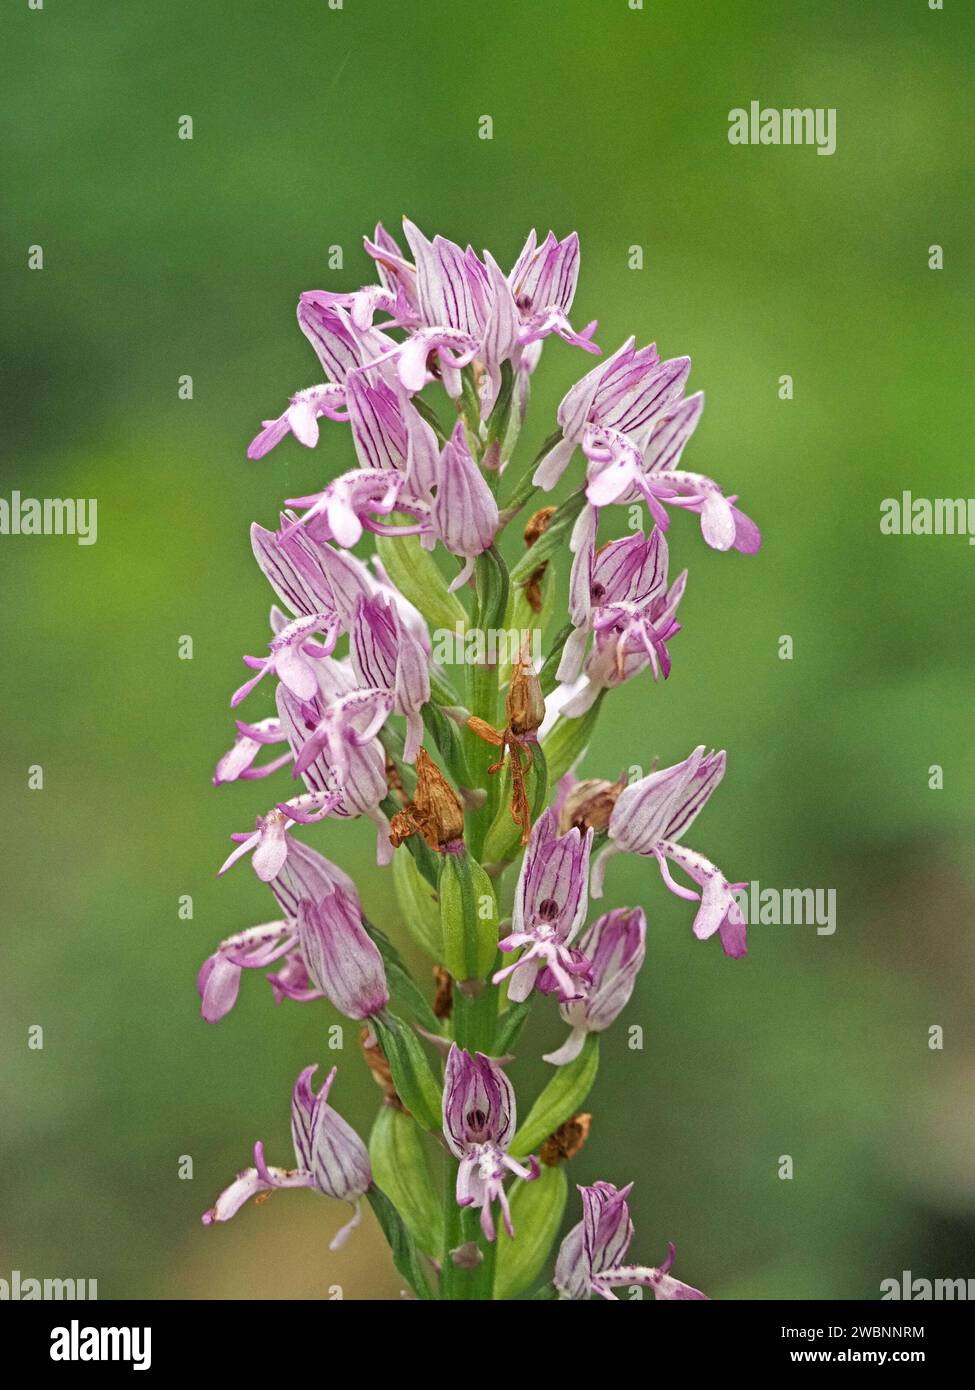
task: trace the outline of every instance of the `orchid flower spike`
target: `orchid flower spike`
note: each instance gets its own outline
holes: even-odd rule
[[[263,970],[276,1002],[328,1000],[357,1030],[384,1104],[368,1148],[328,1104],[334,1068],[316,1095],[311,1066],[299,1075],[291,1096],[295,1168],[270,1167],[259,1142],[253,1160],[203,1217],[205,1225],[229,1220],[250,1197],[302,1186],[352,1203],[355,1213],[332,1247],[357,1223],[367,1193],[411,1298],[517,1297],[529,1287],[554,1237],[566,1186],[553,1166],[575,1159],[593,1122],[586,1101],[599,1035],[624,1014],[644,960],[647,928],[643,908],[612,908],[586,928],[589,897],[601,897],[608,860],[624,850],[655,860],[670,892],[695,903],[694,934],[718,936],[727,955],[745,954],[745,925],[732,882],[683,839],[725,772],[725,755],[698,747],[685,761],[626,785],[626,775],[576,775],[597,719],[619,686],[648,670],[657,683],[668,678],[688,571],[670,576],[669,529],[675,509],[696,513],[707,545],[751,554],[762,544],[758,528],[713,479],[684,467],[684,454],[702,416],[703,394],[685,395],[692,363],[629,339],[563,393],[555,432],[512,488],[507,486],[543,345],[552,337],[594,355],[596,322],[572,324],[580,263],[579,236],[530,233],[509,271],[488,251],[425,233],[404,218],[402,246],[379,224],[365,242],[374,284],[301,293],[296,319],[319,364],[276,419],[265,420],[246,452],[259,460],[291,436],[313,449],[322,430],[347,429],[353,454],[279,504],[276,521],[250,528],[254,558],[275,596],[266,648],[243,658],[249,677],[230,698],[235,709],[272,676],[273,716],[237,723],[234,744],[216,762],[214,785],[264,779],[289,767],[292,792],[239,834],[220,874],[246,856],[275,899],[272,919],[227,936],[202,964],[197,981],[202,1019],[214,1024],[235,1007],[245,970]],[[626,1263],[633,1233],[626,1188],[600,1182],[580,1188],[584,1217],[563,1240],[549,1294],[580,1301],[634,1285],[665,1301],[705,1296],[672,1276],[674,1248],[657,1268]],[[436,963],[433,1003],[381,930],[364,916],[356,882],[302,840],[305,825],[341,837],[337,821],[364,817],[375,826],[377,865],[390,865],[398,913]],[[505,1070],[534,993],[554,996],[568,1032],[545,1060],[557,1067],[517,1132],[514,1090]],[[502,532],[540,489],[554,489],[579,449],[585,472],[565,503],[536,508],[524,529],[526,553],[509,571]],[[450,1173],[439,1223],[417,1128],[442,1133]],[[451,670],[442,636],[479,638],[464,650],[466,680]],[[623,535],[599,536],[622,505],[632,511]],[[571,559],[567,616],[550,614]],[[502,875],[516,864],[521,851],[510,921]],[[559,633],[544,659],[530,639],[548,628]],[[513,1260],[497,1222],[513,1237],[512,1209],[522,1230]],[[445,1067],[442,1091],[425,1040]],[[644,505],[653,523],[636,532]]]

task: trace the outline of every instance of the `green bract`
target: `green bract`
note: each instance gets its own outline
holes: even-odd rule
[[[459,853],[447,853],[442,856],[439,890],[444,963],[456,981],[481,980],[493,966],[498,950],[498,913],[494,885],[480,864],[464,850]]]
[[[532,1182],[517,1180],[511,1188],[509,1197],[515,1238],[509,1238],[504,1230],[499,1232],[494,1291],[497,1300],[513,1299],[528,1290],[540,1276],[559,1229],[567,1201],[568,1185],[563,1166],[554,1167],[542,1166],[539,1178]]]
[[[521,1156],[532,1153],[564,1123],[579,1111],[594,1084],[599,1062],[599,1039],[597,1034],[589,1033],[580,1053],[571,1063],[557,1069],[536,1100],[527,1117],[517,1131],[511,1143],[511,1152]]]

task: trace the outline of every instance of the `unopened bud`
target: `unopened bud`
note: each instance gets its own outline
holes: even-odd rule
[[[397,847],[413,833],[418,832],[432,850],[441,851],[448,846],[463,844],[464,818],[461,802],[439,768],[421,746],[416,761],[417,780],[413,800],[391,819],[390,840]]]

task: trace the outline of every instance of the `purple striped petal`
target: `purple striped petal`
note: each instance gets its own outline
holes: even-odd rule
[[[438,477],[438,490],[433,512],[433,522],[447,550],[457,556],[476,557],[492,544],[499,522],[497,503],[471,454],[462,421],[458,422],[441,454]]]
[[[379,1012],[388,1003],[389,995],[381,953],[363,927],[357,900],[347,896],[338,886],[316,903],[304,901],[299,905],[298,932],[302,955],[311,981],[341,1013],[350,1018],[363,1019]]]

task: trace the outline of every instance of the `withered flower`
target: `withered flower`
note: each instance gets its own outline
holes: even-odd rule
[[[449,972],[441,965],[435,965],[432,970],[433,975],[436,985],[436,993],[432,1008],[435,1016],[439,1019],[447,1019],[451,1017],[453,1005],[453,979]]]
[[[385,759],[385,770],[388,788],[390,792],[401,805],[405,805],[409,799],[398,768],[387,752]]]
[[[525,784],[525,775],[531,767],[533,759],[532,745],[536,740],[535,735],[544,718],[545,704],[539,680],[523,651],[516,660],[506,698],[506,724],[504,730],[498,730],[482,719],[472,715],[468,720],[468,726],[479,738],[501,749],[501,757],[487,769],[490,775],[500,771],[508,754],[512,783],[511,810],[512,820],[522,829],[521,843],[527,845],[531,830],[531,812]]]
[[[553,505],[538,510],[530,517],[523,534],[526,547],[531,548],[547,528],[549,522],[556,509]],[[523,583],[526,599],[533,612],[540,613],[542,606],[541,583],[547,569],[548,562],[546,560],[536,568]]]
[[[383,1052],[378,1040],[370,1028],[364,1027],[360,1035],[360,1043],[364,1059],[372,1074],[373,1079],[382,1090],[384,1095],[384,1104],[400,1110],[404,1109],[394,1085],[388,1060]]]
[[[456,794],[436,764],[422,747],[418,751],[416,762],[417,779],[413,799],[391,819],[390,841],[396,848],[413,833],[419,833],[431,849],[438,852],[463,840],[464,834],[463,808]]]
[[[560,1161],[566,1161],[578,1154],[587,1141],[591,1130],[592,1115],[588,1113],[579,1113],[569,1119],[544,1141],[539,1153],[541,1163],[549,1167],[556,1167]]]

